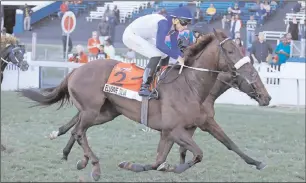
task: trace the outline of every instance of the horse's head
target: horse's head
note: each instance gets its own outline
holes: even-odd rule
[[[253,99],[257,101],[260,106],[265,106],[269,104],[270,103],[265,101],[266,99],[260,93],[256,92],[252,85],[249,84],[245,78],[240,75],[234,76],[230,73],[228,72],[226,73],[220,73],[218,76],[218,80],[219,80],[225,84],[232,87],[237,89],[246,94]],[[261,81],[260,77],[257,78],[255,82],[261,87],[259,88],[264,88],[264,86],[262,82]],[[271,99],[270,97],[269,100]]]
[[[271,98],[262,82],[260,77],[259,77],[258,73],[254,67],[250,62],[250,57],[244,57],[238,47],[231,39],[227,38],[223,32],[217,32],[214,28],[214,37],[218,40],[220,49],[219,61],[218,66],[218,70],[220,70],[231,73],[232,77],[239,76],[238,80],[239,78],[242,82],[244,84],[240,86],[240,89],[259,102],[260,105],[264,106],[269,105]]]
[[[10,62],[17,66],[23,71],[27,71],[29,66],[29,64],[24,59],[25,49],[24,45],[9,45],[2,53],[2,54],[1,58],[3,62],[9,63]]]

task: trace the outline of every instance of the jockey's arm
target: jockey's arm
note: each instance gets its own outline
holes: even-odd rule
[[[158,26],[156,38],[156,47],[165,54],[169,56],[174,59],[177,59],[179,56],[182,57],[182,54],[177,44],[177,40],[175,38],[175,42],[171,42],[171,49],[167,46],[165,42],[166,36],[167,36],[169,31],[168,28],[168,22],[165,20],[161,20],[158,24]]]

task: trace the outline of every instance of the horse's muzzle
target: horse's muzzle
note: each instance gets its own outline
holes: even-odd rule
[[[19,65],[18,63],[18,67],[23,71],[27,71],[29,67],[29,65],[26,61],[22,61],[22,63],[21,61]]]

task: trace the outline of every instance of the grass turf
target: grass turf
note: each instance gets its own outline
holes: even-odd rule
[[[204,153],[203,161],[180,175],[154,171],[138,173],[130,172],[117,167],[118,163],[125,160],[145,164],[154,162],[159,138],[159,134],[155,132],[143,132],[140,125],[129,120],[124,117],[119,117],[110,123],[90,128],[87,133],[90,145],[93,151],[99,158],[102,171],[101,181],[161,181],[165,182],[194,181],[198,182],[209,181],[233,181],[237,182],[248,181],[294,181],[305,182],[305,114],[303,110],[299,112],[295,109],[277,108],[263,108],[251,106],[216,105],[216,119],[231,139],[245,152],[252,157],[269,165],[264,170],[259,171],[245,163],[234,153],[230,151],[208,134],[197,130],[194,138]],[[27,108],[33,104],[24,98],[20,98],[13,92],[1,92],[1,140],[8,150],[1,153],[1,181],[53,181],[77,181],[80,177],[86,181],[90,181],[91,164],[89,163],[85,169],[80,171],[76,170],[76,162],[82,158],[83,152],[76,142],[67,161],[61,161],[62,151],[70,136],[70,132],[52,141],[47,138],[49,133],[70,120],[77,113],[75,108],[69,107],[56,111],[57,106],[46,108]],[[166,161],[171,164],[177,164],[179,160],[178,146],[174,145]],[[187,160],[193,157],[188,151]]]

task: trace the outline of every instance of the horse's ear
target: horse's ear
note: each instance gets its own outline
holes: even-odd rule
[[[213,32],[215,37],[221,42],[221,41],[220,37],[219,37],[217,32],[215,28],[213,28]]]

